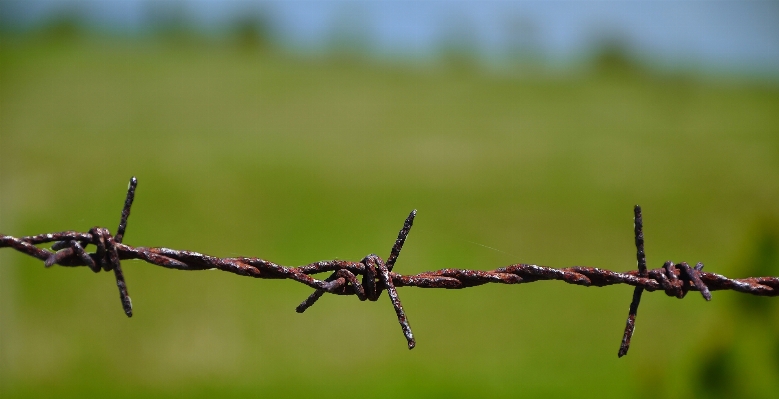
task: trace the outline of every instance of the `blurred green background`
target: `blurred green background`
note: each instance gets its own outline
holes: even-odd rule
[[[125,242],[131,245],[189,249],[217,256],[257,256],[290,266],[326,259],[358,260],[372,252],[385,258],[409,210],[418,209],[418,216],[395,270],[407,274],[443,268],[491,269],[519,262],[562,267],[582,264],[624,271],[636,268],[631,206],[643,205],[647,256],[651,268],[668,260],[706,263],[706,270],[734,277],[779,276],[779,84],[776,75],[705,69],[701,64],[661,69],[630,55],[641,49],[612,37],[562,65],[530,51],[496,63],[472,53],[478,45],[454,35],[431,56],[375,56],[372,45],[350,30],[335,30],[329,44],[300,52],[286,43],[269,14],[237,19],[217,30],[202,29],[179,14],[161,13],[156,25],[128,33],[93,27],[66,9],[21,27],[8,22],[18,9],[6,6],[0,53],[0,232],[16,236],[103,226],[115,231],[130,175],[140,180]],[[9,250],[0,251],[0,389],[3,397],[249,397],[253,396],[384,397],[774,397],[779,388],[779,301],[717,291],[709,304],[694,292],[682,302],[658,292],[645,294],[629,357],[616,358],[632,287],[584,288],[551,281],[517,286],[486,286],[457,291],[405,288],[398,290],[419,345],[409,352],[388,299],[362,303],[354,297],[327,296],[302,316],[293,309],[311,290],[292,281],[252,279],[214,271],[180,272],[128,260],[123,264],[136,315],[130,320],[122,313],[112,274],[56,267],[45,271],[41,262]]]

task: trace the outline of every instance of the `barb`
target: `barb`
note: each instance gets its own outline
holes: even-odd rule
[[[633,297],[629,309],[629,313],[618,356],[621,357],[627,354],[632,336],[635,329],[635,320],[637,316],[638,307],[643,293],[643,287],[634,287]],[[640,206],[635,205],[634,210],[634,225],[635,243],[637,250],[637,265],[639,274],[642,278],[647,276],[646,263],[644,248],[643,223],[641,210]]]
[[[663,290],[667,296],[682,298],[690,291],[699,291],[707,301],[711,299],[711,291],[728,290],[759,296],[779,296],[779,277],[755,277],[733,279],[714,273],[703,272],[703,263],[698,262],[694,268],[682,261],[678,265],[667,260],[661,268],[647,270],[644,249],[643,223],[641,209],[637,204],[634,209],[634,228],[638,270],[621,272],[582,266],[555,268],[530,264],[516,264],[489,271],[458,269],[444,269],[411,275],[403,275],[392,271],[414,221],[416,210],[410,213],[398,235],[386,262],[374,253],[357,262],[338,260],[322,261],[296,267],[283,266],[260,258],[246,257],[219,258],[195,252],[158,247],[133,247],[122,243],[138,180],[133,177],[130,182],[117,234],[112,236],[106,228],[94,227],[86,233],[69,231],[17,238],[0,234],[0,248],[9,247],[43,261],[46,267],[57,265],[68,267],[85,266],[97,273],[101,270],[114,272],[123,308],[128,317],[132,317],[132,306],[120,264],[121,260],[136,259],[167,268],[182,270],[197,270],[216,269],[244,276],[267,279],[291,279],[316,290],[296,308],[297,312],[302,313],[312,306],[326,293],[338,295],[356,295],[360,301],[377,301],[384,289],[388,293],[409,348],[415,348],[416,342],[396,288],[405,287],[460,289],[491,283],[510,284],[530,283],[543,280],[558,280],[569,284],[600,287],[619,284],[631,285],[635,287],[627,321],[618,356],[622,357],[627,354],[634,331],[637,312],[643,291]],[[324,281],[311,276],[327,272],[332,273]],[[85,248],[89,245],[95,246],[94,252],[88,253]],[[51,243],[51,251],[37,245]]]

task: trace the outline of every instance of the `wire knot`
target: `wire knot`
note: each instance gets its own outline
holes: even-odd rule
[[[119,261],[115,239],[106,228],[98,227],[94,227],[88,231],[87,239],[80,240],[76,239],[57,241],[51,247],[54,251],[44,263],[46,267],[50,267],[72,257],[76,257],[85,263],[93,272],[98,273],[102,270],[107,271],[114,270]],[[97,249],[94,254],[86,254],[85,247],[90,244],[95,245]]]
[[[416,210],[413,210],[406,219],[396,241],[386,262],[376,254],[367,255],[359,263],[351,265],[352,271],[345,267],[337,269],[326,279],[324,284],[297,306],[296,311],[302,313],[315,304],[326,292],[338,295],[356,295],[360,301],[377,301],[383,290],[387,291],[410,349],[415,348],[415,340],[392,279],[393,274],[391,271],[397,259],[415,218]],[[355,275],[362,275],[361,283]]]
[[[57,241],[52,245],[52,250],[56,251],[49,256],[44,262],[46,267],[61,263],[66,259],[76,257],[97,274],[101,269],[105,271],[113,271],[114,273],[124,312],[128,317],[132,317],[132,303],[122,271],[117,247],[122,241],[126,228],[131,206],[134,199],[135,190],[137,186],[137,179],[132,177],[128,186],[128,190],[116,235],[112,236],[108,229],[101,227],[92,227],[86,236],[81,239],[73,239]],[[85,248],[89,244],[96,245],[96,252],[92,254],[86,253]]]
[[[690,289],[691,285],[695,287],[708,302],[712,298],[708,286],[701,280],[702,270],[704,266],[702,262],[698,262],[695,267],[690,267],[686,262],[682,262],[676,265],[671,261],[666,261],[662,268],[650,270],[648,273],[650,277],[658,282],[668,297],[684,298]]]

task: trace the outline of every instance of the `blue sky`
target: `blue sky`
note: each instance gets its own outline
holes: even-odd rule
[[[241,14],[262,13],[270,20],[280,41],[290,48],[302,51],[320,51],[329,44],[335,32],[358,35],[371,52],[379,56],[430,57],[446,42],[462,41],[487,59],[503,56],[512,43],[520,42],[533,47],[548,61],[563,63],[577,60],[586,55],[601,37],[616,37],[628,44],[634,56],[648,62],[667,67],[679,66],[718,70],[779,74],[779,2],[765,1],[502,1],[487,2],[467,1],[373,1],[369,2],[315,1],[260,2],[240,1],[193,0],[163,3],[182,10],[193,25],[214,32]],[[106,31],[139,32],[147,26],[151,2],[146,0],[80,1],[33,1],[6,4],[4,19],[23,25],[34,25],[66,10],[77,9],[90,24]]]

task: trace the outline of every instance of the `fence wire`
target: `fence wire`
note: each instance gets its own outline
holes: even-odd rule
[[[544,280],[559,280],[569,284],[600,287],[618,284],[627,284],[635,287],[618,356],[622,357],[627,354],[635,327],[637,311],[644,290],[650,291],[663,290],[667,296],[682,298],[690,291],[698,291],[706,301],[711,300],[711,291],[726,290],[761,296],[779,296],[779,277],[755,277],[732,279],[715,273],[703,272],[703,263],[698,262],[694,267],[685,262],[675,263],[667,260],[661,268],[648,270],[646,266],[641,209],[637,204],[634,209],[634,228],[638,271],[618,272],[592,267],[555,268],[530,264],[516,264],[488,271],[450,268],[410,275],[397,274],[393,269],[416,216],[416,209],[409,214],[386,260],[372,253],[358,262],[339,260],[321,261],[298,267],[283,266],[260,258],[244,257],[219,258],[191,251],[156,247],[133,247],[122,243],[138,181],[134,176],[130,182],[118,229],[114,236],[106,228],[95,227],[86,232],[67,231],[18,238],[0,234],[0,248],[8,247],[44,261],[46,268],[55,265],[70,267],[86,266],[94,272],[113,271],[124,311],[128,317],[132,317],[132,304],[121,266],[121,260],[138,259],[154,265],[181,270],[204,270],[215,269],[240,275],[266,279],[290,279],[314,288],[314,292],[296,307],[297,312],[302,313],[317,302],[325,293],[340,295],[356,295],[359,300],[377,301],[386,289],[395,311],[409,349],[415,348],[416,341],[398,295],[397,287],[460,289],[491,283],[520,284]],[[327,272],[332,273],[322,281],[311,276]],[[88,244],[96,248],[91,254],[86,251]],[[36,245],[52,243],[50,250]]]

